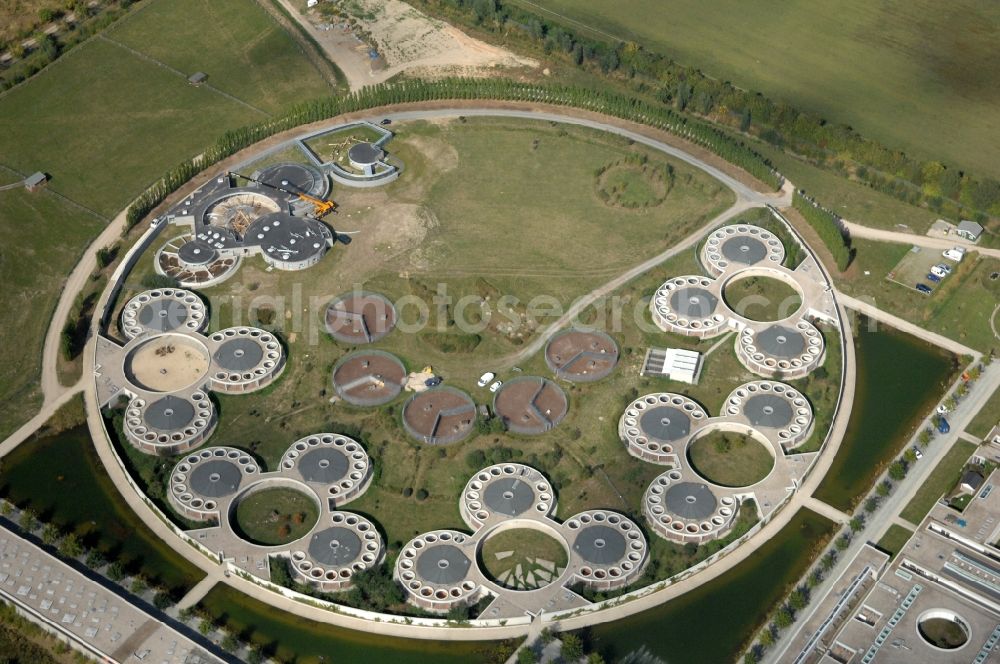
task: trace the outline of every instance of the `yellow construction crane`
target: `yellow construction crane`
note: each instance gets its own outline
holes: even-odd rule
[[[227,176],[239,177],[262,186],[277,190],[296,197],[313,205],[313,216],[318,219],[332,212],[336,214],[337,204],[331,200],[314,197],[301,192],[294,191],[234,172],[228,172]]]

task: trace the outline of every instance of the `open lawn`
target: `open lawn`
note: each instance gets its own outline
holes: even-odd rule
[[[922,157],[936,158],[985,175],[1000,176],[1000,128],[995,107],[1000,98],[1000,59],[995,48],[1000,24],[1000,5],[976,0],[942,3],[932,0],[874,3],[857,0],[820,4],[806,0],[792,0],[776,6],[770,3],[727,0],[707,3],[696,0],[673,0],[668,7],[646,0],[623,0],[614,4],[597,0],[525,0],[525,7],[536,12],[540,6],[600,31],[597,38],[638,42],[712,75],[816,112],[830,120],[851,125],[864,134]]]
[[[971,253],[940,284],[934,284],[934,291],[930,296],[917,292],[908,281],[904,284],[887,280],[887,276],[893,272],[910,249],[907,245],[860,240],[855,240],[854,245],[857,249],[857,258],[846,274],[835,278],[840,289],[853,296],[873,303],[884,310],[985,353],[993,349],[1000,349],[1000,341],[991,329],[991,320],[1000,298],[1000,279],[991,279],[992,274],[1000,270],[1000,260]],[[945,261],[937,252],[924,248],[921,253],[931,252],[938,257],[932,260],[929,253],[926,261],[932,263]],[[1000,315],[994,323],[1000,330]],[[921,274],[923,270],[906,275]]]
[[[894,558],[914,533],[914,532],[896,524],[892,524],[877,544],[877,547],[890,554]]]
[[[521,528],[503,531],[486,539],[483,543],[480,556],[484,568],[491,577],[506,587],[532,588],[545,586],[551,578],[558,576],[560,570],[564,569],[568,560],[565,546],[554,538],[538,530],[530,528]]]
[[[240,501],[236,509],[236,523],[242,535],[250,541],[269,546],[284,544],[300,539],[312,529],[318,518],[318,507],[314,499],[299,491],[287,488],[275,487],[256,492]]]
[[[688,460],[695,472],[711,482],[722,486],[733,487],[746,487],[761,481],[769,474],[774,464],[774,457],[764,444],[751,437],[730,432],[717,431],[698,438],[688,449]]]
[[[0,96],[0,164],[28,173],[41,169],[52,176],[50,187],[109,218],[169,168],[199,152],[226,130],[259,120],[301,98],[310,98],[331,92],[296,45],[256,4],[229,0],[218,2],[148,0],[107,33],[110,39],[95,38],[68,53],[29,82]],[[194,87],[185,81],[190,69],[213,73],[208,86]],[[147,58],[158,58],[180,70],[178,74]],[[239,98],[239,101],[221,94],[215,87]]]
[[[146,0],[146,5],[108,32],[111,38],[187,74],[199,71],[209,74],[208,84],[269,113],[276,113],[300,100],[332,92],[318,72],[306,58],[295,41],[257,3],[244,0]]]
[[[66,278],[79,258],[84,246],[104,227],[102,220],[67,203],[51,192],[29,193],[20,188],[0,192],[0,282],[5,286],[0,293],[0,308],[7,312],[7,319],[0,331],[0,439],[4,438],[29,419],[41,403],[39,379],[45,332]]]
[[[993,427],[1000,423],[1000,389],[997,389],[984,406],[974,418],[966,429],[968,433],[981,439],[986,437]]]
[[[976,445],[960,439],[951,447],[900,514],[902,518],[914,524],[919,524],[931,509],[936,501],[954,488],[961,476],[962,470],[970,457],[976,449]]]
[[[727,303],[738,313],[752,320],[759,321],[775,321],[782,320],[796,313],[802,304],[801,297],[796,289],[780,280],[761,276],[753,276],[732,281],[725,287],[723,295]]]

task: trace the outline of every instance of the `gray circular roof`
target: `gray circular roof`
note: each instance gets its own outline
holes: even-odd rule
[[[259,245],[264,253],[272,259],[287,261],[302,261],[325,251],[326,241],[322,223],[314,219],[289,215],[282,213],[273,213],[256,219],[248,228],[244,236],[244,242],[248,245]]]
[[[186,400],[169,394],[149,404],[144,413],[144,419],[147,426],[163,432],[172,432],[182,429],[192,422],[195,416],[195,409],[193,404]]]
[[[488,485],[484,491],[483,500],[491,510],[510,516],[516,516],[531,508],[534,502],[535,496],[532,486],[518,478],[510,477],[503,477]]]
[[[758,239],[746,236],[739,236],[730,238],[721,244],[721,251],[725,258],[731,262],[752,265],[764,260],[767,256],[768,251],[766,245]]]
[[[188,314],[188,306],[181,301],[171,298],[161,298],[152,300],[142,306],[137,313],[137,321],[145,327],[156,331],[163,332],[171,331],[179,327],[186,321]]]
[[[192,240],[180,246],[177,252],[179,258],[185,263],[189,265],[205,265],[212,262],[218,258],[218,251],[208,243],[201,240]]]
[[[793,358],[798,357],[805,351],[806,341],[804,337],[798,330],[780,325],[773,325],[756,334],[755,341],[756,346],[769,356],[780,358]]]
[[[344,567],[353,562],[361,554],[362,543],[357,534],[350,529],[342,527],[332,527],[313,534],[308,545],[308,553],[311,558],[318,563],[329,566]]]
[[[325,187],[319,179],[323,176],[317,171],[303,164],[289,163],[283,163],[270,166],[262,170],[257,179],[273,186],[284,188],[297,193],[313,194],[320,193],[325,193]]]
[[[647,436],[661,442],[668,442],[680,439],[688,435],[690,431],[690,418],[685,412],[675,407],[663,405],[652,408],[643,412],[639,423],[642,430]]]
[[[718,304],[718,298],[707,290],[700,287],[689,286],[677,289],[670,298],[670,304],[673,310],[683,317],[692,318],[705,318],[712,315]]]
[[[716,511],[717,499],[707,485],[701,483],[683,482],[668,488],[664,495],[666,507],[672,514],[688,520],[703,520],[708,518]]]
[[[425,549],[419,553],[416,563],[417,572],[421,578],[430,583],[438,585],[453,585],[464,579],[471,565],[470,559],[456,546],[452,544],[436,544]]]
[[[598,565],[609,565],[620,561],[626,552],[626,539],[622,532],[609,526],[601,524],[592,524],[581,529],[573,545],[573,549],[587,562]]]
[[[263,358],[264,350],[255,339],[235,337],[222,342],[213,357],[215,362],[228,371],[242,372],[255,368]]]
[[[222,459],[211,459],[195,464],[188,477],[188,484],[193,491],[206,498],[219,498],[233,494],[239,487],[243,475],[239,466],[231,461]]]
[[[791,404],[784,398],[771,394],[757,394],[747,399],[743,406],[743,411],[752,425],[773,428],[781,428],[790,424],[794,416]]]
[[[297,463],[299,470],[306,481],[327,484],[332,484],[344,478],[348,472],[349,464],[348,458],[339,450],[331,447],[321,447],[310,451],[301,456]]]
[[[378,147],[371,143],[364,142],[356,144],[349,149],[348,153],[349,159],[353,162],[360,164],[372,164],[382,159],[383,151]]]

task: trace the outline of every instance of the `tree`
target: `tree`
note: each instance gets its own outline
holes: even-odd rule
[[[88,567],[95,570],[104,566],[107,562],[106,558],[100,550],[96,549],[91,549],[88,553],[85,562]]]
[[[916,455],[916,451],[912,448],[908,448],[904,453],[904,457],[903,457],[907,464],[911,464],[915,463],[917,459]]]
[[[8,516],[12,513],[13,509],[12,504],[5,500],[1,500],[0,503],[0,515],[4,516]]]
[[[873,513],[878,509],[879,503],[879,499],[876,497],[870,497],[865,500],[864,506],[864,511],[869,514]]]
[[[79,557],[83,552],[83,547],[77,535],[71,532],[62,541],[59,548],[60,553],[65,557],[74,559]]]
[[[201,635],[206,636],[213,630],[213,626],[212,621],[206,618],[202,618],[199,623],[198,630]]]
[[[43,528],[41,536],[43,543],[50,546],[56,543],[60,539],[61,533],[58,527],[52,523],[46,523]]]
[[[850,539],[846,532],[844,536],[838,537],[835,541],[835,545],[836,549],[842,551],[847,549],[850,544]]]
[[[606,664],[605,660],[601,654],[595,652],[589,654],[586,659],[587,664]]]
[[[115,582],[119,582],[125,577],[125,570],[123,564],[119,561],[116,560],[111,562],[108,566],[106,574],[109,579]]]
[[[577,635],[570,633],[564,633],[561,637],[562,643],[560,649],[560,654],[563,660],[567,662],[575,662],[583,657],[583,647],[581,639]]]
[[[153,598],[153,605],[160,610],[164,610],[173,604],[173,600],[169,593],[165,590],[162,589],[157,591]]]
[[[933,437],[933,431],[928,428],[924,428],[918,435],[918,442],[922,447],[926,447],[931,441]]]
[[[774,621],[775,626],[780,630],[785,629],[791,625],[793,621],[792,615],[788,608],[783,606],[775,613]]]
[[[537,664],[538,659],[533,649],[527,646],[520,649],[517,654],[517,664]]]
[[[856,533],[861,531],[864,527],[864,519],[861,517],[855,517],[850,520],[849,525],[852,532]]]
[[[35,515],[34,511],[29,508],[24,510],[21,515],[19,522],[20,527],[25,531],[30,533],[34,531],[38,524],[37,516]]]
[[[774,634],[768,626],[761,633],[759,639],[760,645],[765,648],[769,648],[773,645],[775,641]]]
[[[905,478],[907,471],[906,467],[902,461],[896,460],[890,465],[888,473],[889,477],[895,481],[900,481]]]
[[[892,485],[889,481],[884,481],[880,482],[876,489],[876,492],[879,497],[884,498],[888,496],[891,493]]]
[[[808,604],[808,598],[805,592],[798,588],[793,590],[789,597],[789,606],[796,612],[801,611]]]
[[[236,651],[239,647],[239,642],[236,636],[231,633],[227,633],[222,640],[221,645],[222,649],[231,653]]]
[[[148,588],[148,584],[145,578],[141,574],[135,576],[132,581],[130,585],[130,592],[137,595],[142,593]]]

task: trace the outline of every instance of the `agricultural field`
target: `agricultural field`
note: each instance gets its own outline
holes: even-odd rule
[[[0,439],[4,438],[29,419],[42,402],[39,382],[44,336],[63,284],[87,244],[103,228],[104,222],[99,218],[72,205],[47,190],[32,194],[20,188],[0,192],[0,283],[5,284],[0,294],[0,305],[8,314],[8,322],[0,332]],[[0,183],[18,180],[6,172],[0,170]]]
[[[986,176],[1000,177],[1000,145],[995,107],[1000,98],[995,82],[1000,74],[1000,62],[995,47],[1000,6],[971,0],[945,4],[929,0],[875,4],[858,0],[820,5],[806,0],[792,0],[777,7],[759,2],[677,0],[665,11],[648,0],[626,0],[614,4],[592,0],[541,0],[523,3],[531,11],[547,10],[598,38],[636,42],[744,88],[756,90],[854,128],[871,137],[916,156],[940,160]]]
[[[1000,297],[1000,278],[992,278],[1000,269],[1000,259],[984,257],[972,251],[959,265],[952,264],[954,272],[935,285],[925,279],[918,280],[934,286],[933,294],[926,295],[914,290],[913,276],[923,276],[927,270],[914,271],[907,266],[919,258],[924,261],[913,268],[945,261],[938,252],[923,248],[919,257],[910,258],[910,246],[864,240],[854,240],[857,256],[850,269],[843,275],[835,277],[839,288],[848,294],[872,303],[891,313],[985,353],[1000,348],[1000,340],[993,331],[993,325],[1000,331],[1000,319],[995,312]],[[899,281],[895,281],[899,269]]]
[[[231,1],[206,3],[149,0],[104,34],[79,46],[25,84],[0,95],[0,164],[26,174],[41,169],[52,176],[51,188],[109,218],[169,168],[199,152],[227,129],[262,120],[268,115],[295,102],[331,92],[292,40],[257,5]],[[208,84],[197,88],[187,83],[186,76],[197,69],[210,73]],[[225,31],[204,31],[205,24],[227,25],[232,31],[230,39]],[[159,58],[179,72],[157,64]]]

